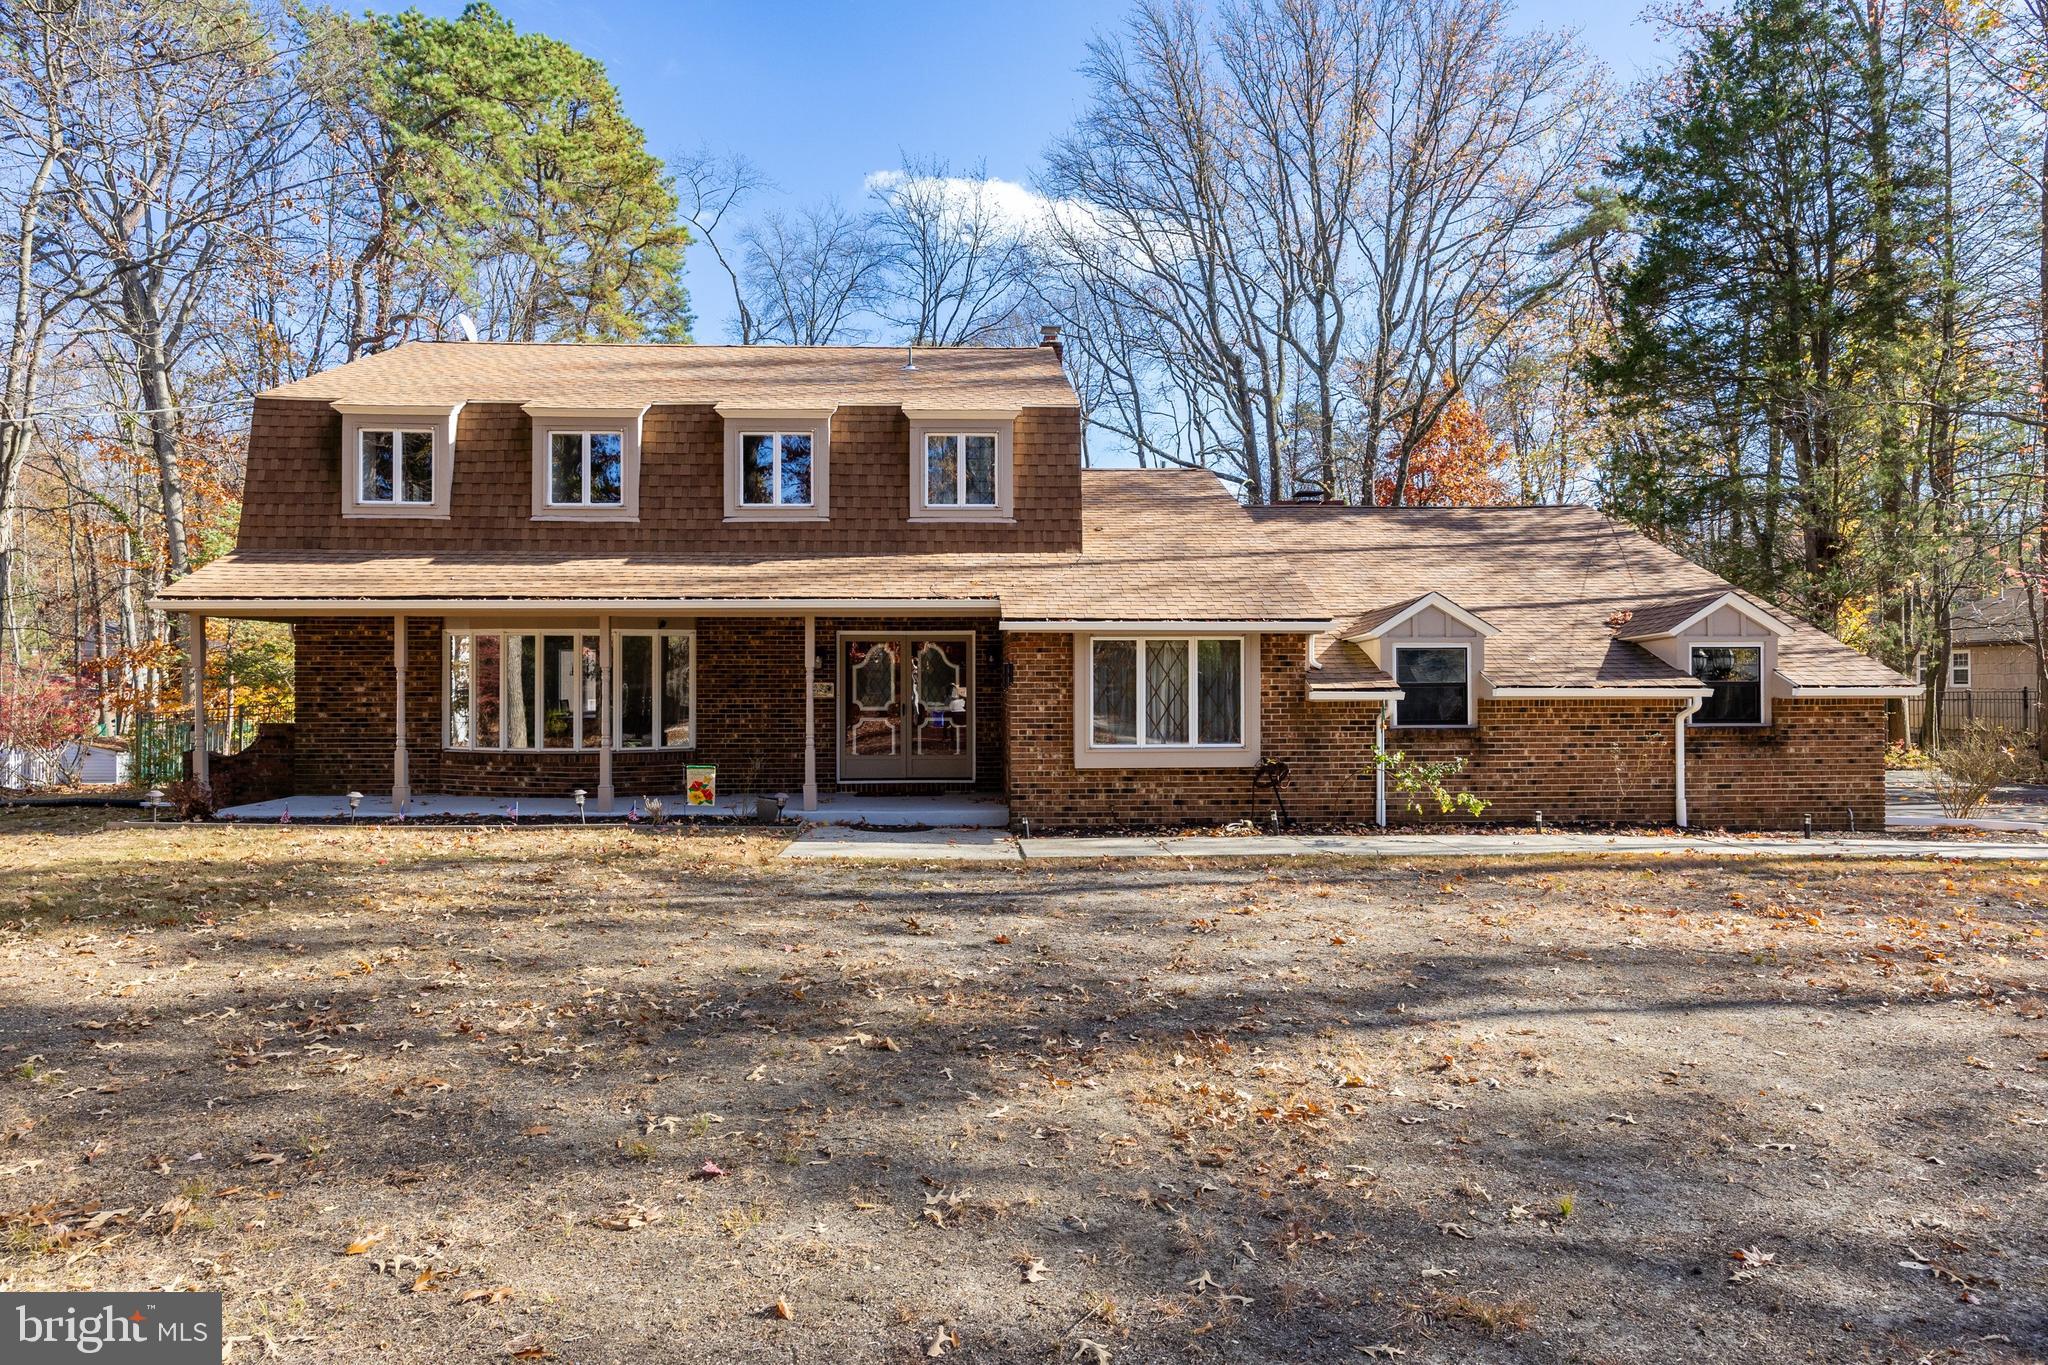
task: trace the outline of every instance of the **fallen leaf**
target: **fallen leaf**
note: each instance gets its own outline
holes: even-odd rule
[[[462,1294],[455,1301],[459,1304],[478,1303],[495,1304],[507,1301],[513,1296],[513,1290],[509,1287],[497,1287],[473,1289]]]
[[[1032,1259],[1022,1269],[1022,1278],[1024,1283],[1038,1283],[1046,1279],[1049,1268],[1042,1260]]]
[[[957,1335],[946,1326],[941,1324],[925,1351],[927,1358],[936,1358],[945,1355],[950,1349],[957,1348],[959,1343]]]
[[[353,1256],[363,1254],[383,1240],[385,1233],[381,1230],[366,1235],[360,1239],[349,1243],[344,1249],[343,1256]]]

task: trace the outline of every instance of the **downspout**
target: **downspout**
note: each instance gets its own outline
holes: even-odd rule
[[[1375,822],[1378,827],[1385,828],[1387,824],[1386,799],[1386,768],[1384,764],[1386,727],[1386,707],[1383,702],[1377,709],[1375,723]]]
[[[1689,699],[1678,715],[1675,726],[1676,786],[1675,811],[1677,828],[1684,829],[1689,827],[1687,793],[1686,736],[1690,719],[1702,707],[1704,698],[1694,697]]]

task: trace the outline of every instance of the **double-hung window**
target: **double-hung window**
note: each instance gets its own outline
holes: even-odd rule
[[[1135,638],[1094,638],[1090,663],[1092,740],[1095,746],[1168,747],[1237,747],[1244,742],[1244,675],[1243,640],[1236,638]]]
[[[1762,648],[1755,646],[1694,646],[1691,650],[1691,673],[1712,691],[1693,718],[1693,723],[1700,725],[1760,725],[1763,721]]]
[[[687,631],[627,630],[614,635],[614,707],[618,718],[616,744],[619,749],[680,749],[694,746],[694,632]]]
[[[1966,689],[1971,688],[1972,664],[1971,652],[1967,650],[1952,650],[1949,659],[1949,673],[1948,684],[1951,688]]]
[[[623,433],[616,431],[576,431],[554,430],[549,432],[549,507],[619,507],[623,494]]]
[[[357,503],[369,505],[431,505],[435,498],[435,433],[430,430],[364,427],[357,430]]]
[[[688,748],[694,744],[694,633],[689,631],[623,629],[613,633],[613,676],[608,710],[600,664],[600,636],[593,632],[464,629],[447,631],[444,666],[445,745],[457,750],[595,750],[606,743],[609,728],[616,749]]]
[[[739,434],[740,504],[747,508],[780,507],[808,507],[812,505],[813,462],[812,458],[813,434],[809,431],[743,431]]]
[[[1403,694],[1395,706],[1393,725],[1405,728],[1463,728],[1472,724],[1469,648],[1461,645],[1431,645],[1427,646],[1398,646],[1394,648],[1395,679]]]
[[[929,508],[996,508],[998,504],[998,440],[996,432],[927,432],[924,437],[924,505]]]

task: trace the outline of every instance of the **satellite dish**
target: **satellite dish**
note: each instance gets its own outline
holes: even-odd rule
[[[473,343],[479,340],[479,336],[477,326],[473,318],[466,313],[459,313],[455,320],[463,335],[465,341]]]

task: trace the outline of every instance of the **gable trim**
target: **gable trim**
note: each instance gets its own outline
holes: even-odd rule
[[[1625,624],[1615,637],[1627,641],[1673,638],[1683,634],[1725,606],[1730,608],[1769,631],[1774,636],[1782,637],[1791,634],[1790,628],[1731,588],[1706,602],[1682,620],[1674,624],[1632,633]]]
[[[1432,591],[1414,600],[1396,614],[1374,624],[1369,630],[1355,631],[1346,634],[1343,638],[1356,641],[1378,638],[1427,609],[1434,607],[1474,631],[1483,638],[1498,635],[1499,629],[1478,615],[1462,607],[1440,591]]]

